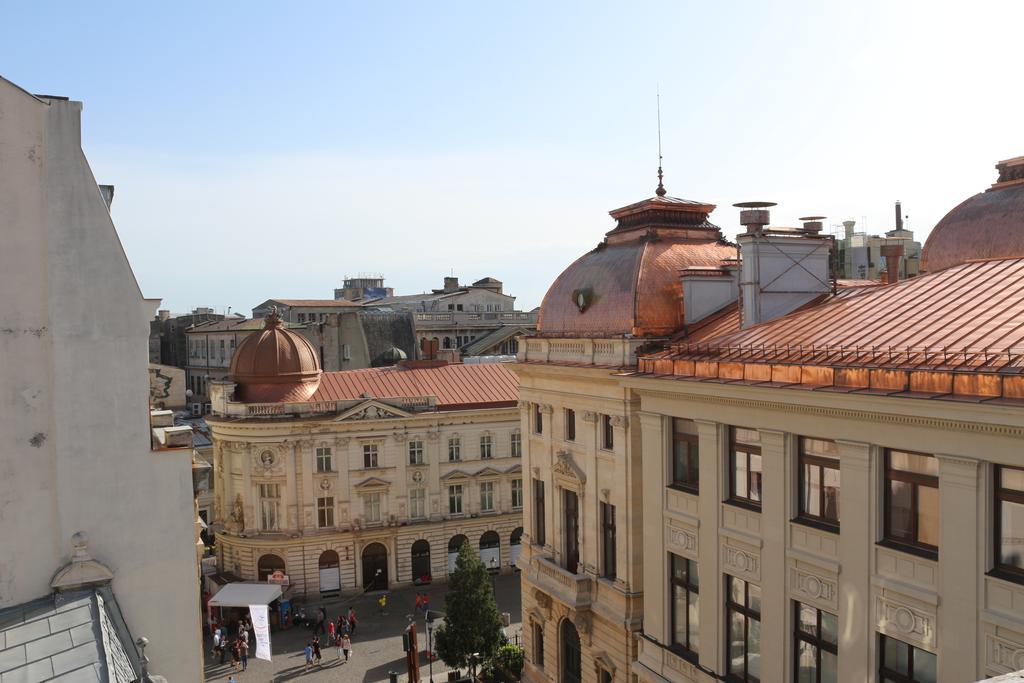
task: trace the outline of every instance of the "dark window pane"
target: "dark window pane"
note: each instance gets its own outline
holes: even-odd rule
[[[888,536],[892,539],[909,542],[913,542],[913,518],[912,495],[913,485],[905,482],[897,481],[889,481],[889,521]]]
[[[691,560],[686,560],[686,564],[688,568],[688,576],[689,584],[693,589],[699,588],[699,579],[698,564]]]
[[[915,647],[913,657],[913,674],[915,683],[936,683],[937,679],[937,668],[936,655],[916,648]]]
[[[838,683],[837,662],[837,656],[828,652],[821,652],[821,674],[820,683]]]
[[[699,652],[699,616],[698,595],[695,593],[688,593],[688,602],[687,607],[689,619],[689,634],[690,649],[695,652]]]
[[[752,678],[756,680],[760,680],[760,642],[761,636],[759,620],[748,619],[747,650],[747,664],[748,678]]]
[[[739,498],[749,498],[747,463],[747,457],[745,453],[733,453],[734,465],[734,495]]]
[[[1002,501],[1000,505],[1000,523],[998,561],[1002,564],[1024,569],[1024,505],[1014,502]]]
[[[816,648],[808,642],[799,641],[797,647],[797,675],[796,679],[798,683],[817,683],[817,671]]]
[[[744,587],[746,583],[741,580],[731,577],[729,578],[730,592],[730,601],[739,605],[745,605]]]
[[[744,623],[744,619],[742,615],[733,611],[730,615],[728,626],[729,656],[728,671],[742,676],[745,670],[744,659],[745,644]]]
[[[753,584],[748,584],[748,598],[747,607],[755,613],[760,614],[761,602],[761,587]]]
[[[838,629],[837,616],[826,612],[821,612],[821,639],[826,642],[834,644],[838,644]]]
[[[686,616],[687,612],[686,595],[686,591],[678,585],[672,586],[673,598],[673,643],[686,647],[687,641]]]
[[[822,516],[828,519],[838,522],[839,516],[840,470],[832,468],[823,468],[824,506]]]
[[[883,662],[885,667],[895,672],[906,673],[909,669],[909,652],[910,646],[905,643],[891,638],[883,637],[884,646],[883,649]]]

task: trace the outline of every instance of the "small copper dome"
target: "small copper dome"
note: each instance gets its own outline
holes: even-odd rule
[[[1024,156],[998,163],[999,179],[991,188],[964,201],[946,214],[932,230],[922,250],[921,261],[922,270],[934,272],[977,259],[1008,258],[1024,257]]]
[[[322,375],[317,353],[309,341],[297,333],[285,329],[275,307],[265,321],[265,328],[248,336],[239,345],[232,356],[229,373],[232,379],[237,384],[235,397],[238,401],[254,403],[271,402],[299,402],[308,400],[317,390]]]
[[[697,266],[720,266],[723,260],[736,257],[736,247],[725,242],[718,227],[707,220],[715,205],[659,195],[609,213],[618,224],[595,249],[576,260],[552,284],[543,300],[538,320],[538,335],[552,337],[609,337],[630,334],[637,336],[667,336],[683,327],[681,269]]]

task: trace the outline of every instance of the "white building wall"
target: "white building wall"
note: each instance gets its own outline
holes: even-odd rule
[[[193,533],[190,451],[159,454],[150,451],[148,404],[148,323],[156,306],[142,297],[81,147],[79,102],[36,99],[0,79],[0,224],[5,292],[17,292],[3,306],[0,377],[3,392],[0,494],[5,504],[0,539],[4,549],[0,607],[47,595],[52,574],[69,560],[69,538],[78,530],[89,534],[91,555],[114,571],[113,588],[132,634],[149,637],[152,670],[174,680],[201,680],[197,569]]]

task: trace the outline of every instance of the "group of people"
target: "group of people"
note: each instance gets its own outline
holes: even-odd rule
[[[338,659],[347,662],[352,655],[352,645],[351,638],[355,633],[357,626],[357,619],[354,607],[350,606],[347,615],[343,614],[339,616],[336,622],[328,619],[326,608],[319,608],[315,629],[316,633],[304,648],[305,660],[305,670],[307,671],[314,665],[321,666],[322,658],[320,635],[325,635],[328,646],[332,645],[337,648]]]
[[[230,652],[233,668],[238,671],[243,671],[247,670],[250,633],[251,626],[245,618],[239,623],[236,636],[231,638],[228,627],[224,625],[214,624],[213,643],[213,654],[218,657],[221,664],[225,662],[226,656]]]

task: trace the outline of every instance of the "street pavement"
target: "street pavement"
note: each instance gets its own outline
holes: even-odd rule
[[[328,618],[334,620],[351,605],[355,607],[358,620],[356,633],[352,640],[353,651],[350,661],[338,660],[336,647],[322,647],[323,663],[305,672],[303,649],[313,632],[301,626],[271,633],[272,661],[257,660],[254,656],[255,646],[250,633],[250,655],[246,672],[233,671],[229,654],[221,665],[212,654],[212,637],[205,632],[205,680],[225,682],[232,673],[238,682],[281,682],[299,679],[312,682],[331,681],[345,681],[368,683],[387,681],[389,671],[399,672],[399,681],[407,681],[407,675],[401,635],[415,609],[415,596],[418,591],[429,594],[430,610],[445,611],[444,598],[448,584],[437,583],[426,587],[415,587],[389,592],[385,613],[380,616],[377,601],[381,592],[368,593],[354,598],[343,597],[305,603],[306,615],[312,615],[321,604],[327,608]],[[511,613],[511,626],[505,630],[510,639],[521,632],[520,578],[518,574],[495,577],[496,591],[499,611]],[[416,616],[422,681],[428,681],[427,642],[422,612]],[[434,681],[447,681],[448,667],[439,659],[433,663]],[[301,601],[295,604],[296,612]]]

